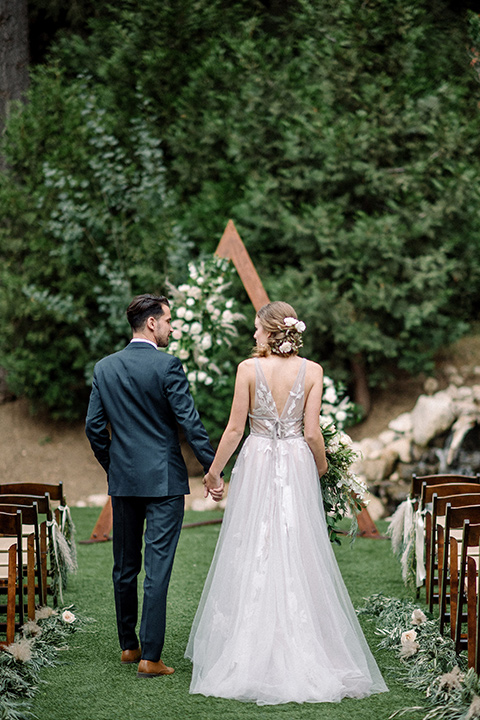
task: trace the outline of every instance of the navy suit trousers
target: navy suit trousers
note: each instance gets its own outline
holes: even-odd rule
[[[136,629],[138,613],[137,577],[142,567],[142,539],[145,538],[144,564],[145,570],[144,593],[140,633],[140,643],[143,659],[156,662],[160,659],[165,637],[167,591],[184,514],[184,495],[162,497],[129,497],[115,496],[111,497],[113,512],[113,552],[114,558],[113,579],[119,641],[122,649],[136,649],[139,644]],[[143,535],[145,521],[146,529]]]

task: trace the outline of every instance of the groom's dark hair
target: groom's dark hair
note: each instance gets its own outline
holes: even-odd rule
[[[157,318],[164,314],[164,306],[169,307],[169,300],[164,296],[157,296],[150,294],[143,294],[135,297],[130,304],[126,312],[128,321],[133,331],[141,330],[150,316]]]

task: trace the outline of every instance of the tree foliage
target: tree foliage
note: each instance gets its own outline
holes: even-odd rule
[[[308,326],[305,351],[325,364],[331,376],[348,380],[351,357],[362,357],[373,385],[394,365],[415,373],[428,368],[437,349],[461,335],[479,308],[480,287],[479,182],[480,121],[478,80],[471,59],[468,18],[444,0],[297,0],[291,3],[209,0],[145,0],[142,4],[124,0],[96,12],[87,36],[59,40],[50,67],[33,76],[31,105],[11,120],[7,137],[11,170],[0,189],[2,247],[8,248],[0,301],[8,316],[2,352],[19,390],[50,345],[50,336],[69,338],[52,355],[52,371],[29,392],[41,399],[56,382],[53,362],[66,353],[61,376],[67,378],[73,358],[78,365],[73,386],[80,387],[84,369],[108,347],[113,349],[119,329],[114,322],[129,291],[157,288],[165,277],[186,279],[186,258],[213,251],[229,216],[233,218],[272,299],[290,299]],[[69,299],[76,312],[57,314],[58,299]],[[7,344],[14,336],[20,340],[13,352]],[[30,258],[26,277],[19,269]],[[31,299],[19,307],[15,297]],[[68,393],[58,392],[59,404]],[[145,150],[153,154],[146,165]]]

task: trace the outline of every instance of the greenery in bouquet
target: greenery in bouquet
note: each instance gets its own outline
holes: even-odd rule
[[[336,425],[331,416],[320,415],[320,425],[324,439],[327,457],[328,469],[321,479],[321,487],[330,540],[339,543],[338,535],[339,531],[338,526],[339,521],[346,517],[351,517],[350,536],[354,537],[358,529],[357,514],[362,508],[364,504],[362,500],[367,488],[364,482],[352,472],[352,466],[359,456],[353,447],[351,438],[341,429]],[[342,416],[348,403],[344,403],[342,411]],[[326,389],[333,387],[333,383]]]

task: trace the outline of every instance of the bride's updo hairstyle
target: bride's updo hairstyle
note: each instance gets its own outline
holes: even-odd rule
[[[302,334],[305,329],[305,324],[297,318],[297,314],[291,305],[282,301],[275,301],[262,306],[257,313],[257,317],[266,333],[270,333],[266,344],[255,347],[252,353],[253,357],[265,357],[271,354],[275,354],[284,357],[296,355],[303,344]]]

